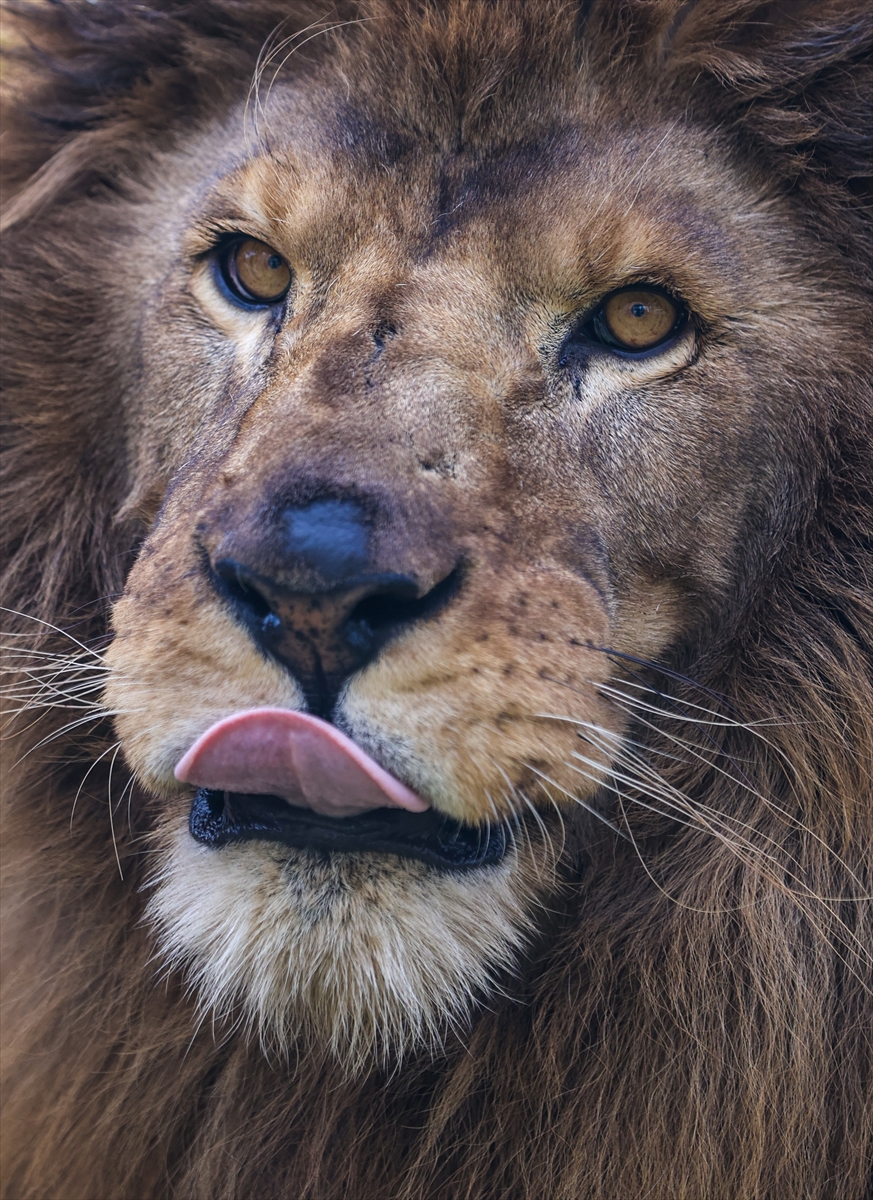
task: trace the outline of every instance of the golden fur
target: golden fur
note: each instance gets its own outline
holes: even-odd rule
[[[8,1200],[292,1197],[862,1200],[873,1140],[873,612],[869,58],[873,20],[860,0],[768,5],[747,0],[580,2],[362,0],[323,11],[283,0],[14,5],[5,120],[5,575],[10,677],[4,792],[6,867],[3,1196]],[[270,532],[275,511],[323,497],[356,497],[371,516],[374,567],[415,576],[424,594],[457,571],[461,583],[438,614],[409,627],[340,689],[330,718],[437,809],[481,829],[505,823],[512,844],[502,863],[458,874],[390,855],[323,855],[257,842],[211,850],[188,835],[191,790],[175,782],[172,764],[214,720],[243,708],[308,704],[303,681],[256,646],[217,590],[207,565],[253,552],[276,577],[288,569]],[[579,332],[605,295],[630,283],[665,289],[689,314],[662,350],[638,357],[609,352]],[[215,245],[236,232],[268,242],[292,265],[294,287],[281,313],[240,307],[216,283]]]

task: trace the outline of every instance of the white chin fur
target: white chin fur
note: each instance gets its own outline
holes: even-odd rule
[[[287,1055],[302,1039],[323,1045],[351,1075],[377,1062],[396,1064],[404,1054],[421,1048],[437,1052],[448,1030],[464,1024],[475,1002],[495,992],[497,973],[513,967],[531,924],[528,914],[536,893],[555,878],[545,862],[535,863],[527,848],[522,860],[513,847],[501,864],[464,873],[442,873],[421,863],[385,855],[317,855],[257,841],[213,850],[193,841],[184,822],[164,831],[162,861],[148,909],[165,966],[185,971],[204,1013],[244,1024],[270,1054]]]

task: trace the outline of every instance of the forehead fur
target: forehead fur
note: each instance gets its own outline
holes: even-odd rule
[[[348,100],[327,127],[362,159],[397,154],[407,139],[492,153],[504,145],[523,155],[526,144],[541,150],[579,102],[580,80],[596,120],[637,125],[669,110],[719,127],[727,141],[740,143],[752,163],[756,146],[770,178],[801,179],[813,195],[834,181],[851,196],[868,193],[871,151],[869,91],[862,86],[873,19],[844,0],[783,6],[746,0],[660,0],[620,5],[594,0],[575,7],[547,0],[535,5],[464,0],[439,5],[403,0],[370,0],[333,6],[329,17],[304,3],[207,1],[183,12],[169,0],[147,9],[104,1],[89,10],[31,6],[19,20],[66,62],[63,73],[10,72],[9,87],[28,90],[28,112],[17,111],[8,140],[6,186],[14,189],[59,147],[62,152],[5,216],[12,224],[60,188],[79,190],[136,170],[145,134],[158,147],[207,113],[212,117],[238,102],[241,85],[250,86],[248,103],[255,122],[276,81],[330,79]],[[90,134],[70,143],[71,130]]]

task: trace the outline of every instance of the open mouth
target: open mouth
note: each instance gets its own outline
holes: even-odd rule
[[[236,843],[259,840],[278,842],[294,848],[334,853],[362,852],[387,853],[419,860],[441,869],[454,871],[498,864],[508,849],[508,834],[503,826],[486,830],[467,826],[431,809],[422,813],[396,808],[380,808],[343,818],[326,816],[309,809],[292,805],[280,797],[256,794],[244,794],[200,787],[195,794],[189,818],[190,834],[199,843],[216,848]]]
[[[216,722],[196,740],[176,766],[176,778],[197,787],[188,824],[193,839],[210,847],[257,840],[277,842],[299,849],[333,853],[386,853],[419,860],[445,870],[461,870],[498,863],[505,855],[508,843],[507,828],[484,829],[469,826],[432,809],[424,799],[383,768],[338,728],[310,714],[273,707],[239,711]]]

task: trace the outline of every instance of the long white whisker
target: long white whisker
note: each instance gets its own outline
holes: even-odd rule
[[[22,755],[15,763],[16,767],[34,752],[76,729],[103,718],[130,713],[138,710],[123,709],[125,710],[99,710],[85,717],[78,718],[43,738]]]
[[[607,742],[611,742],[614,746],[607,752],[612,753],[618,749],[628,745],[637,747],[649,754],[671,761],[680,763],[686,761],[681,754],[672,754],[659,748],[650,746],[624,732],[612,730],[598,724],[577,718],[549,713],[536,713],[537,718],[552,720],[573,725],[579,728],[601,735]],[[580,737],[586,736],[580,733]]]
[[[306,38],[294,45],[276,68],[270,81],[267,91],[266,103],[260,107],[266,122],[266,109],[269,105],[272,91],[277,79],[287,62],[307,44],[316,38],[333,32],[347,26],[362,24],[369,18],[357,18],[328,25],[324,25],[320,28],[314,30]],[[277,49],[277,53],[282,51]]]
[[[609,821],[602,813],[582,799],[569,791],[548,776],[534,768],[530,766],[531,770],[547,783],[552,786],[575,803],[589,812],[619,836],[628,840],[627,835]],[[586,776],[595,783],[601,782],[595,776]]]
[[[120,740],[110,761],[107,785],[107,789],[108,807],[110,826],[113,848],[119,872],[120,878],[124,879],[117,843],[114,824],[114,820],[111,791],[112,775],[113,770],[118,754],[121,749]]]
[[[100,754],[91,764],[82,779],[76,792],[71,810],[70,819],[70,831],[72,834],[72,829],[75,813],[79,798],[91,773],[107,755],[115,750],[117,752],[121,745],[120,740],[111,745]]]
[[[559,804],[550,793],[547,787],[543,784],[542,789],[555,812],[560,825],[561,833],[561,845],[560,856],[562,856],[566,847],[567,834],[566,833],[566,823],[564,819],[564,815]],[[535,769],[527,763],[528,769],[533,770]]]
[[[90,655],[98,659],[103,658],[100,654],[92,650],[86,645],[80,641],[67,631],[52,623],[23,612],[2,606],[0,606],[0,611],[4,611],[12,615],[33,621],[66,637],[77,645],[85,654]]]
[[[844,859],[828,844],[824,838],[806,825],[787,809],[720,766],[712,759],[711,754],[638,715],[633,709],[640,707],[637,697],[626,697],[630,707],[622,709],[641,725],[664,737],[683,751],[683,755],[675,755],[676,761],[685,761],[689,754],[727,779],[743,788],[794,828],[802,830],[832,856],[848,873],[851,879],[864,891],[864,884]],[[759,728],[746,723],[734,722],[734,727],[750,732],[776,753],[781,760],[790,766],[790,761],[781,749],[773,744],[759,732]],[[699,724],[695,719],[677,716],[661,709],[646,705],[645,709],[669,721],[674,719]],[[729,819],[701,802],[696,802],[698,807],[706,810],[723,819]],[[724,755],[724,751],[713,742],[709,750],[716,755]],[[628,754],[628,743],[634,744],[634,739],[625,738],[621,753]],[[642,743],[635,742],[650,757],[653,751]],[[738,818],[729,818],[748,829],[754,828]],[[667,758],[672,757],[664,751],[658,750],[653,752]],[[649,766],[660,783],[666,782]],[[849,902],[840,897],[833,897],[834,902]],[[776,847],[780,844],[773,839],[766,838]],[[640,689],[645,685],[632,684]],[[598,727],[590,726],[593,732]]]
[[[604,779],[570,763],[565,763],[569,768],[575,771],[584,778],[596,784],[620,798],[626,798],[626,793],[608,778]],[[667,814],[635,798],[633,804],[663,816],[667,816],[678,824],[694,830],[699,830],[699,823],[681,819],[671,814]],[[571,792],[565,792],[569,797],[582,805],[606,823],[610,823],[594,809],[580,801]],[[622,832],[619,828],[611,826],[617,834],[629,841],[634,841],[631,836]]]
[[[666,782],[646,765],[647,772],[654,778],[654,786],[649,786],[644,780],[620,774],[613,768],[611,773],[614,777],[671,809],[676,809],[693,820],[682,820],[673,813],[668,814],[617,788],[610,788],[621,798],[623,814],[627,820],[623,805],[627,799],[643,809],[668,817],[690,828],[703,828],[722,843],[746,865],[757,872],[765,874],[774,886],[800,900],[785,884],[786,878],[799,888],[805,898],[820,901],[830,899],[823,897],[807,884],[800,874],[788,868],[786,863],[752,842],[736,828],[755,831],[753,827],[737,818],[727,817],[705,804],[697,804]],[[868,951],[862,940],[846,926],[844,933],[866,959]],[[596,768],[601,765],[574,752],[573,757]],[[767,834],[761,834],[762,839],[778,850],[781,845]],[[762,871],[765,862],[771,865],[772,871]],[[587,772],[580,771],[587,779],[595,778]],[[793,855],[787,861],[799,865]],[[815,922],[816,918],[807,911],[808,919]],[[844,901],[844,897],[834,897],[835,902]],[[570,769],[579,769],[568,763]],[[853,875],[856,883],[862,882]]]
[[[492,759],[493,764],[504,779],[512,795],[520,799],[533,814],[539,825],[545,841],[553,852],[550,835],[540,815],[528,797],[513,785],[505,770],[501,767],[499,763]],[[539,875],[539,867],[537,857],[533,852],[533,848],[525,823],[521,827],[525,835]]]

